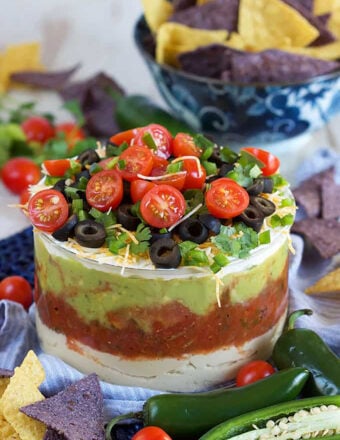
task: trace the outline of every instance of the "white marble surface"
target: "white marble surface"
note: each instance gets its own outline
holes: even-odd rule
[[[2,12],[0,31],[0,50],[9,44],[33,41],[41,42],[43,63],[51,70],[65,69],[81,62],[81,67],[74,79],[85,78],[102,70],[115,78],[128,93],[142,93],[148,95],[161,105],[162,100],[133,42],[133,25],[141,13],[142,9],[140,0],[35,0],[30,2],[26,0],[1,0]],[[296,169],[303,165],[304,158],[320,147],[329,146],[340,152],[340,117],[337,117],[325,128],[300,142],[290,142],[288,153],[285,145],[276,146],[280,158],[284,158],[285,167],[282,171],[288,178],[293,178]],[[28,222],[20,210],[7,206],[17,202],[17,197],[9,194],[0,182],[0,239],[18,232],[27,226]],[[60,112],[61,103],[57,97],[40,93],[36,96],[39,102],[39,109]]]

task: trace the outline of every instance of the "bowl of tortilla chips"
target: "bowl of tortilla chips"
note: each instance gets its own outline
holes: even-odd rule
[[[262,145],[292,139],[320,128],[340,111],[340,2],[320,0],[172,0],[143,0],[144,14],[137,22],[134,31],[135,42],[163,98],[172,111],[196,131],[200,131],[211,137],[218,143],[238,147],[245,144]]]

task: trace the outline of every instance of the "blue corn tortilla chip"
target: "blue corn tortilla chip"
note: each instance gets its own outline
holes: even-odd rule
[[[220,79],[223,72],[229,71],[231,66],[231,54],[237,51],[222,45],[214,44],[213,45],[205,46],[192,51],[183,53],[178,56],[180,67],[183,71],[196,75],[217,79]]]
[[[180,11],[196,5],[196,0],[173,0],[172,4],[173,4],[174,11]]]
[[[57,434],[64,436],[65,440],[82,440],[86,439],[97,440],[104,440],[105,436],[104,431],[103,398],[97,374],[91,374],[68,386],[62,391],[55,395],[46,399],[24,407],[19,409],[25,414],[45,424],[47,427],[56,432],[48,434],[51,436]]]
[[[14,372],[13,370],[6,369],[0,368],[0,378],[9,378],[13,376]]]
[[[43,440],[67,440],[65,436],[53,430],[48,428],[44,436]]]
[[[16,72],[11,75],[11,80],[18,82],[22,84],[26,84],[32,87],[35,87],[53,90],[58,90],[63,88],[68,82],[72,76],[78,69],[81,65],[77,65],[72,68],[65,70],[54,72],[25,71],[20,72]]]
[[[233,54],[231,61],[231,79],[239,83],[271,83],[275,82],[280,83],[286,83],[307,80],[319,75],[329,73],[340,68],[340,63],[335,61],[329,61],[313,58],[308,56],[290,53],[275,49],[271,49],[260,52],[254,53],[249,53]]]
[[[311,10],[307,9],[304,4],[299,0],[283,0],[286,4],[290,6],[299,12],[307,21],[319,31],[319,35],[316,40],[312,42],[311,46],[317,46],[327,44],[336,41],[336,38],[333,33],[329,30],[327,28],[323,21],[313,14]]]
[[[175,12],[169,19],[169,21],[175,22],[194,28],[210,30],[221,30],[236,31],[237,29],[239,4],[239,0],[213,0],[199,6],[194,6]]]

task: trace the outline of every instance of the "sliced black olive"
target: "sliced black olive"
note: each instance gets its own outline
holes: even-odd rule
[[[173,239],[165,238],[161,238],[153,243],[150,247],[149,252],[151,260],[156,267],[166,269],[173,268],[177,268],[181,261],[181,256],[179,247],[177,243]]]
[[[98,248],[102,246],[105,242],[106,236],[106,232],[104,226],[100,223],[99,223],[94,220],[85,220],[78,222],[75,228],[75,238],[79,245],[86,247],[93,248]]]
[[[209,159],[212,163],[213,161],[219,168],[223,163],[223,161],[221,157],[220,150],[219,148],[215,148]]]
[[[118,223],[119,223],[125,228],[132,231],[136,230],[136,229],[138,225],[141,221],[138,217],[133,215],[131,211],[131,206],[133,205],[127,204],[122,204],[118,207],[117,212],[117,217]]]
[[[199,215],[198,220],[203,224],[211,231],[216,234],[219,234],[221,226],[221,221],[217,218],[210,214],[206,213]]]
[[[127,181],[123,180],[123,203],[132,203],[131,198],[131,192],[130,187],[131,189],[131,183]]]
[[[53,189],[54,189],[60,192],[65,196],[65,192],[66,180],[64,179],[60,179],[54,184]]]
[[[223,163],[220,168],[218,173],[219,177],[225,177],[228,173],[229,172],[233,170],[234,166],[233,164],[225,163]]]
[[[272,193],[273,191],[274,184],[273,179],[269,178],[271,177],[266,177],[262,180],[264,180],[264,187],[263,192],[266,193]]]
[[[208,237],[209,233],[207,227],[197,219],[189,218],[184,221],[178,226],[177,231],[179,235],[182,240],[189,240],[194,242],[200,244],[206,241]]]
[[[246,189],[249,195],[253,196],[263,193],[264,187],[264,179],[262,178],[257,178],[259,179],[255,179],[253,183],[249,186]]]
[[[69,238],[74,236],[74,231],[75,227],[78,222],[78,218],[76,214],[72,214],[68,219],[65,224],[58,229],[52,233],[52,235],[56,240],[61,241],[67,241],[68,239]]]
[[[160,239],[165,238],[171,238],[172,234],[173,233],[168,231],[166,232],[160,232],[160,230],[155,228],[150,228],[151,236],[150,242],[151,244]]]
[[[78,155],[78,159],[83,166],[92,164],[100,161],[100,158],[96,151],[92,148],[89,148]]]
[[[259,232],[262,226],[264,219],[264,215],[254,206],[250,204],[238,217],[239,221],[240,220],[248,226],[252,228],[257,232]]]
[[[75,175],[75,183],[77,184],[82,177],[86,178],[88,181],[91,177],[90,172],[86,169],[84,170],[83,170]]]
[[[274,203],[267,199],[263,197],[259,196],[252,196],[254,197],[250,197],[250,204],[254,206],[266,217],[274,213],[276,209],[276,207]]]

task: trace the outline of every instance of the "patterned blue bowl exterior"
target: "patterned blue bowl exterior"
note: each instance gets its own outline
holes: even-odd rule
[[[196,131],[212,136],[217,143],[236,147],[244,144],[262,145],[285,140],[319,129],[329,121],[331,117],[340,112],[340,72],[316,77],[312,80],[294,84],[250,85],[241,85],[197,77],[157,63],[143,47],[142,42],[149,32],[142,17],[137,23],[135,29],[135,41],[150,71],[161,94],[173,113],[186,122]]]

